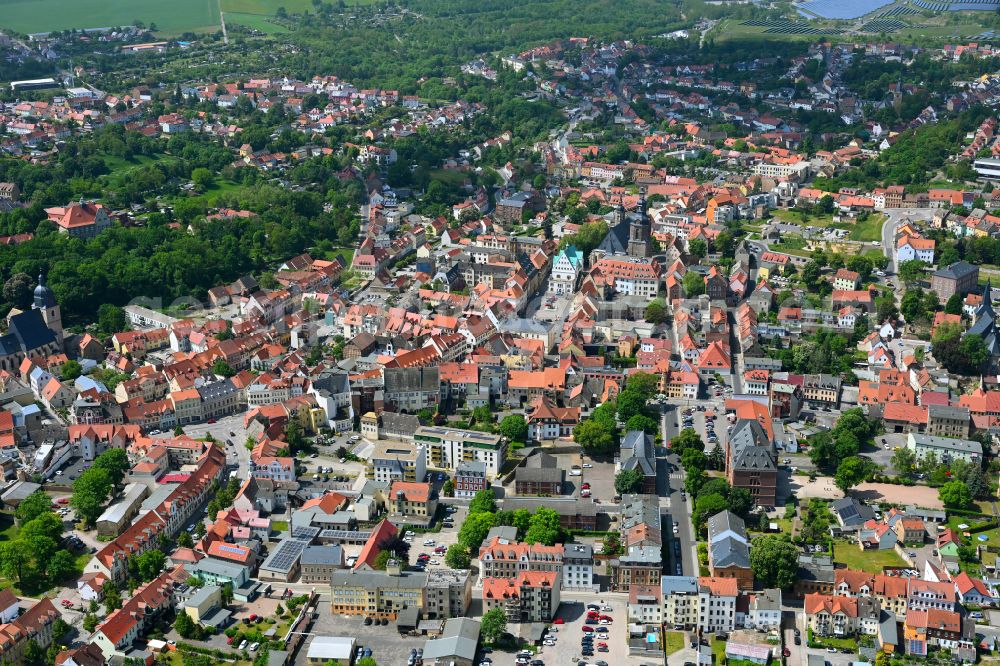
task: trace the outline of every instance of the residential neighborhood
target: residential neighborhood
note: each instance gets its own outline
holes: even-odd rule
[[[13,81],[0,98],[0,268],[4,314],[0,331],[0,661],[13,664],[169,665],[646,666],[833,666],[995,662],[1000,651],[1000,509],[997,504],[1000,444],[1000,201],[994,50],[984,44],[894,43],[819,29],[781,54],[735,49],[669,32],[650,40],[563,38],[457,63],[448,76],[385,87],[311,65],[281,73],[204,67],[231,39],[223,21],[216,45],[195,41],[137,42],[146,31],[4,35],[11,64],[80,57],[56,78]],[[357,9],[372,21],[423,20],[413,9]],[[122,82],[117,88],[86,51],[111,49]],[[871,21],[918,14],[903,2]],[[141,61],[171,63],[161,82]],[[337,12],[316,2],[316,22]],[[233,43],[260,36],[236,27]],[[192,70],[175,80],[178,57]]]

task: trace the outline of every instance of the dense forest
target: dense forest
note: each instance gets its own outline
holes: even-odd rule
[[[363,185],[355,179],[341,180],[335,176],[350,159],[343,156],[317,157],[290,168],[285,176],[292,182],[309,183],[310,191],[294,191],[269,183],[254,170],[231,168],[232,154],[222,145],[192,133],[177,135],[164,142],[113,126],[69,141],[49,164],[34,164],[19,160],[0,160],[0,180],[18,183],[28,206],[0,215],[0,234],[35,233],[35,239],[19,245],[0,245],[0,280],[6,281],[19,272],[33,276],[44,270],[70,324],[92,320],[100,303],[121,305],[138,296],[163,299],[165,303],[183,297],[204,298],[206,289],[249,272],[260,272],[297,253],[320,244],[327,247],[354,242],[360,228],[355,211],[364,196]],[[83,197],[98,196],[112,208],[161,200],[140,218],[143,226],[114,228],[92,240],[74,239],[58,232],[43,210]],[[209,191],[217,178],[228,177],[240,186],[213,194],[211,205],[253,211],[258,217],[205,222],[210,199],[199,191],[185,191],[179,186],[194,176]],[[181,222],[181,229],[168,225],[173,220]]]

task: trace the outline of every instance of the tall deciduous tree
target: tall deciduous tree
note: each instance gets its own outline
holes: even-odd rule
[[[750,553],[750,563],[755,579],[765,587],[790,588],[796,580],[798,564],[798,549],[784,536],[768,535],[761,537],[755,538]]]
[[[481,633],[485,642],[489,644],[494,644],[501,638],[506,631],[507,625],[506,615],[502,608],[494,608],[484,613],[481,623]]]

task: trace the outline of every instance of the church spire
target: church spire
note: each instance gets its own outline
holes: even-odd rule
[[[987,314],[992,318],[996,318],[992,307],[991,290],[991,281],[988,276],[987,282],[984,288],[982,296],[982,301],[976,313],[976,318],[977,320],[982,316]]]

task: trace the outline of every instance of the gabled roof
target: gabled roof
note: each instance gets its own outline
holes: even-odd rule
[[[812,615],[824,612],[831,615],[836,615],[840,614],[853,618],[858,616],[858,599],[854,597],[834,596],[814,593],[805,595],[804,608],[806,613]]]

